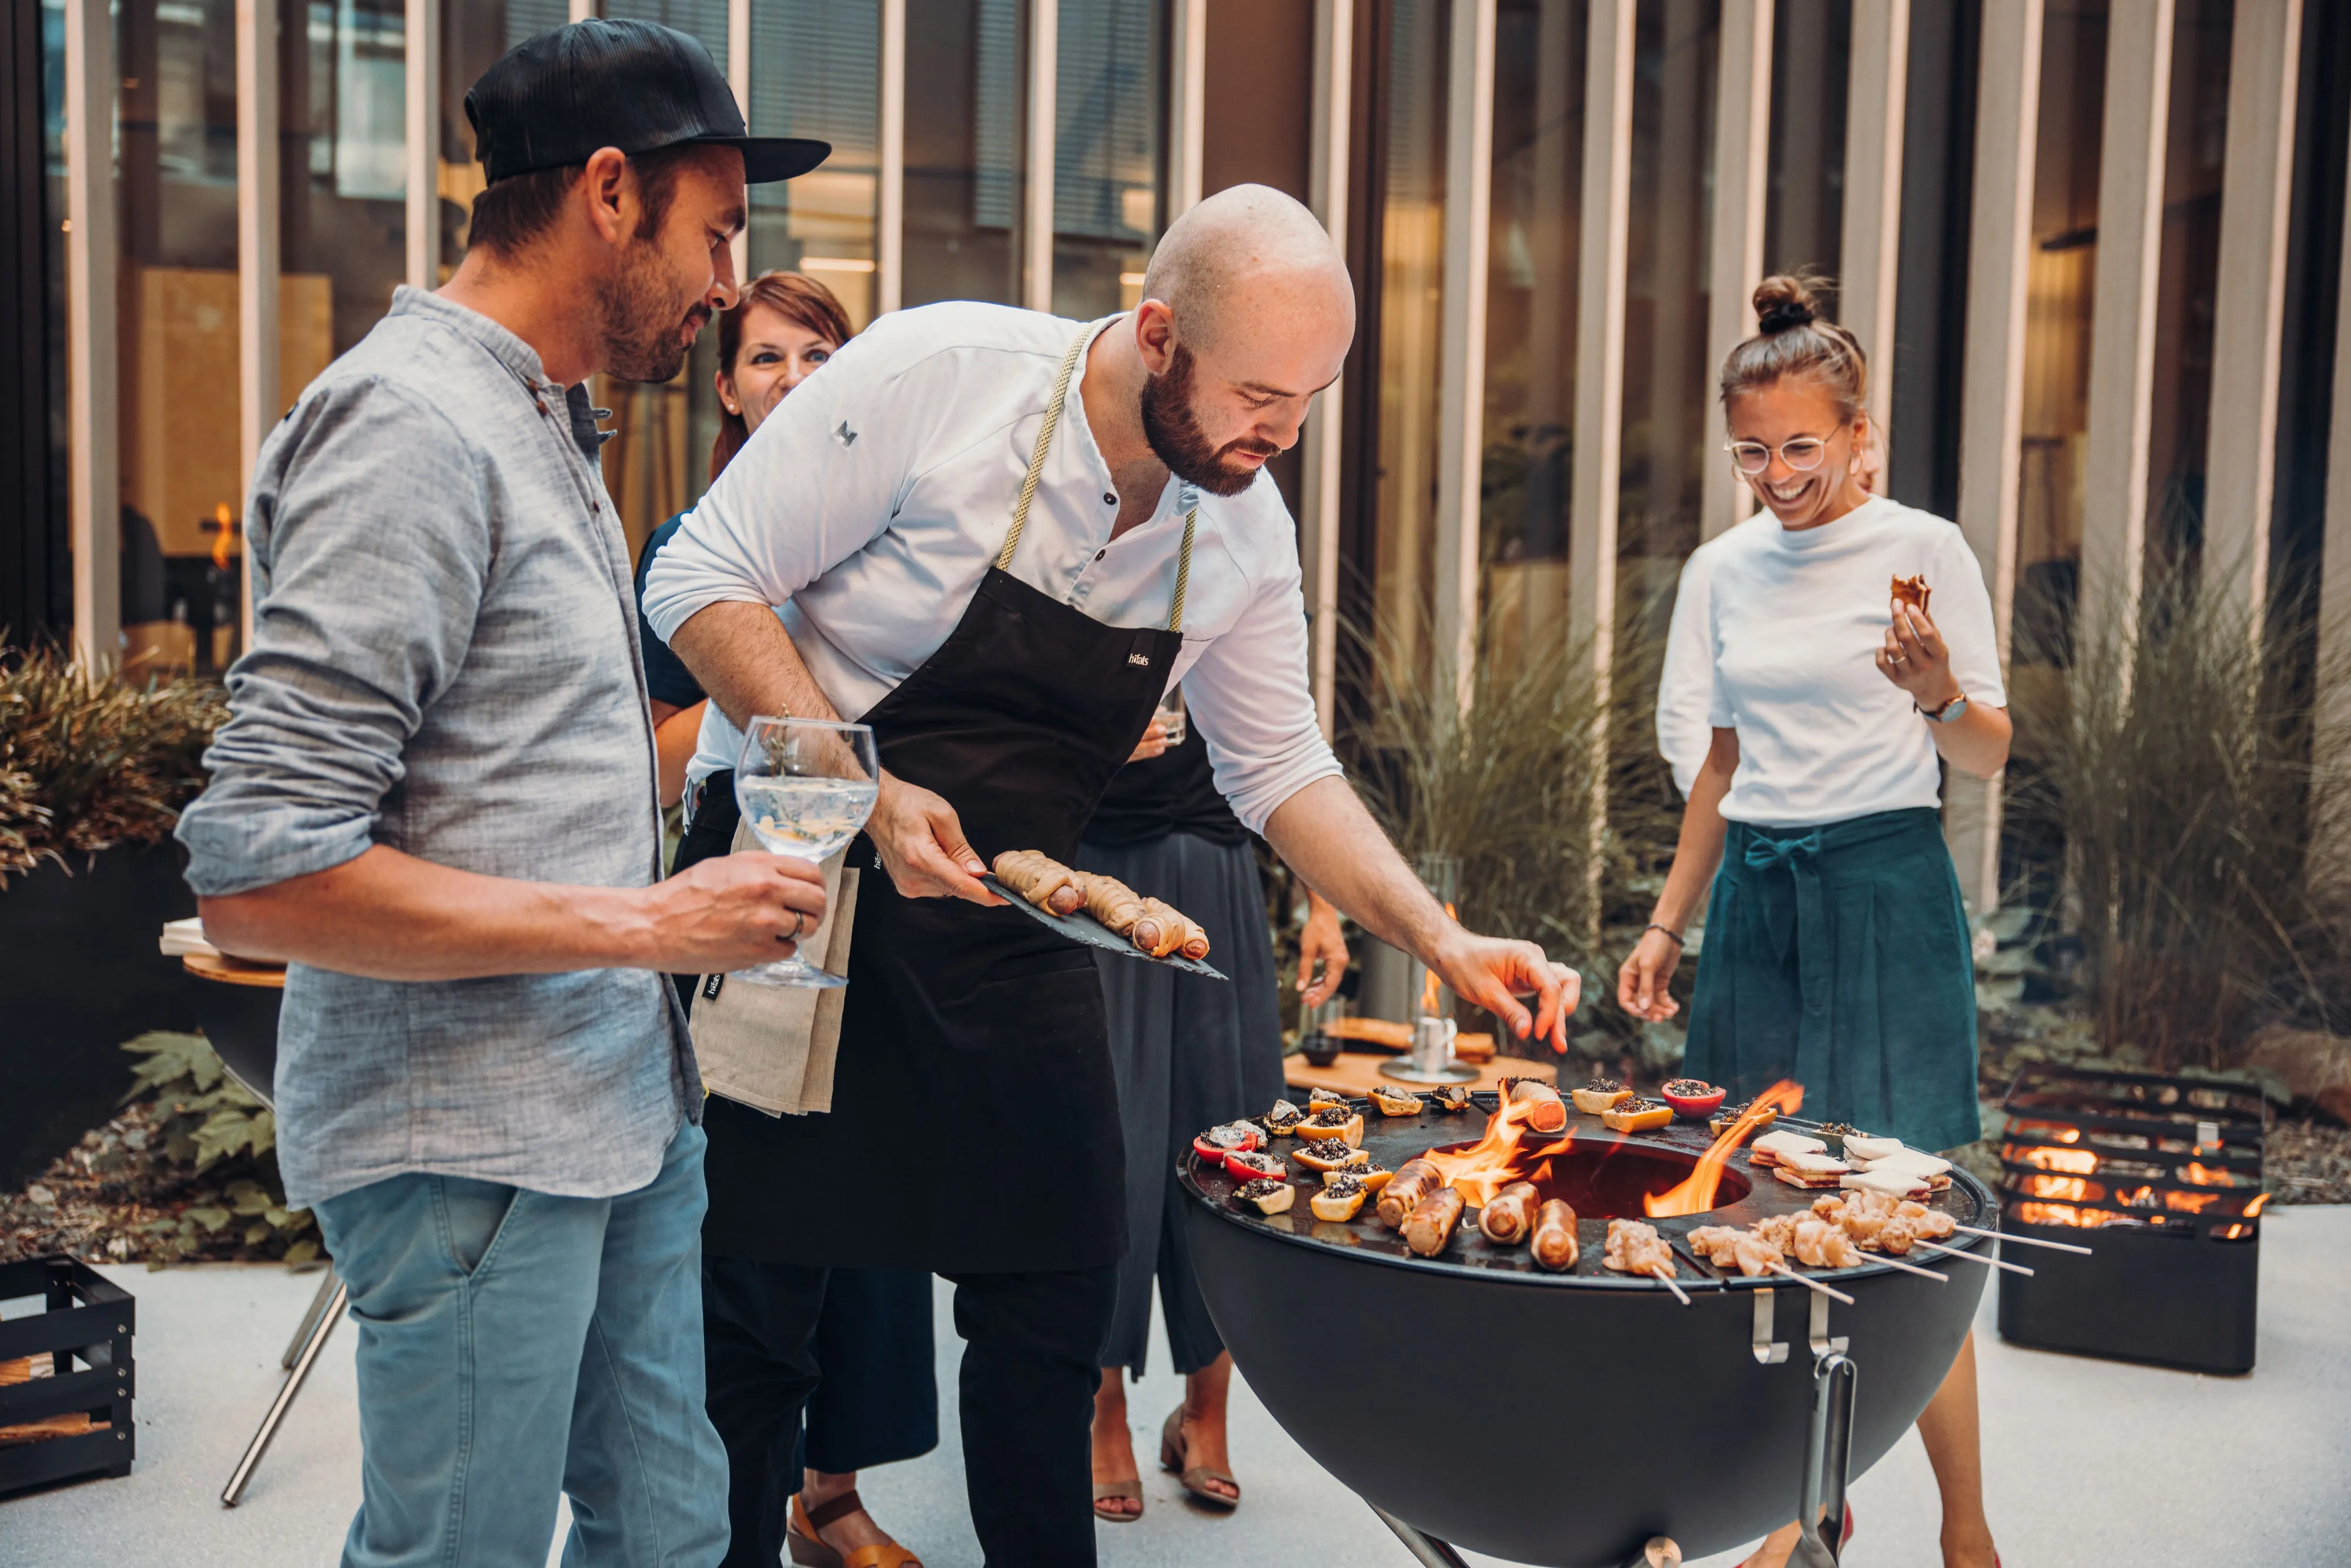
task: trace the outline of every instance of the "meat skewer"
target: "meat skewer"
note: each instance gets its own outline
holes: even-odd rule
[[[1537,1210],[1531,1234],[1531,1252],[1537,1264],[1558,1272],[1575,1267],[1579,1255],[1576,1216],[1570,1204],[1556,1198],[1544,1201]]]
[[[2032,1276],[2034,1271],[2032,1268],[1996,1258],[1987,1257],[1923,1240],[1914,1241],[1913,1246],[1943,1255],[1959,1258],[1988,1267],[2010,1271],[2027,1277]]]
[[[1662,1281],[1684,1306],[1692,1304],[1675,1277],[1677,1270],[1671,1249],[1654,1228],[1643,1222],[1619,1219],[1610,1219],[1603,1265],[1613,1271],[1644,1274]]]
[[[1541,1200],[1538,1189],[1530,1182],[1520,1181],[1506,1186],[1481,1211],[1479,1227],[1489,1240],[1510,1246],[1527,1238]]]
[[[1850,1305],[1855,1304],[1855,1298],[1820,1281],[1781,1264],[1771,1264],[1769,1271],[1787,1277],[1816,1291]]]
[[[1953,1228],[1965,1233],[1991,1238],[2003,1241],[2031,1245],[2086,1256],[2093,1255],[2090,1248],[2013,1233],[1955,1224]]]

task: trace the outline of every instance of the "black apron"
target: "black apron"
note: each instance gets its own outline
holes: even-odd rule
[[[1113,1265],[1126,1251],[1122,1128],[1100,981],[1090,952],[1016,909],[900,896],[884,873],[869,873],[861,884],[831,1114],[775,1118],[715,1096],[707,1103],[710,1254],[818,1266],[918,1268],[945,1273],[1065,1270]],[[1166,629],[1106,626],[1008,572],[1078,360],[1092,334],[1083,333],[1066,353],[1001,551],[953,632],[928,660],[867,714],[884,768],[947,800],[981,858],[1020,848],[1073,862],[1081,828],[1149,723],[1176,655],[1197,507],[1187,517]],[[852,848],[851,864],[875,864],[868,839]]]

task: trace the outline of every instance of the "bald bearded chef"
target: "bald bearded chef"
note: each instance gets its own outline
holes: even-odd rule
[[[873,726],[885,774],[865,842],[883,871],[861,887],[831,1114],[780,1120],[716,1100],[708,1114],[713,1370],[723,1341],[758,1338],[788,1388],[826,1266],[914,1266],[954,1280],[964,1357],[961,1410],[972,1515],[990,1564],[1092,1563],[1087,1430],[1124,1236],[1120,1124],[1100,986],[1089,954],[991,896],[976,878],[1000,851],[1032,848],[1067,861],[1109,778],[1134,747],[1163,693],[1180,678],[1227,800],[1308,883],[1375,935],[1422,959],[1461,996],[1562,1048],[1579,979],[1532,944],[1471,935],[1438,908],[1360,805],[1315,725],[1294,526],[1261,465],[1296,441],[1313,393],[1338,376],[1353,331],[1353,287],[1332,242],[1302,205],[1265,187],[1237,187],[1191,208],[1164,236],[1134,312],[1087,324],[980,303],[932,306],[882,318],[772,413],[651,568],[646,612],[714,698],[695,770],[709,777],[736,754],[736,727],[755,713],[856,716]],[[694,829],[726,807],[730,790],[704,788]]]

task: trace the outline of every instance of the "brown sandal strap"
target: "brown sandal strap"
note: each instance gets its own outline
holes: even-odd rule
[[[801,1507],[811,1525],[819,1530],[851,1514],[862,1511],[864,1507],[856,1490],[852,1489],[812,1509],[808,1509],[803,1501]]]

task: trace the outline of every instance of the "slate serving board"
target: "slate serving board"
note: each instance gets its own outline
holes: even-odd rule
[[[1135,946],[1130,940],[1115,934],[1082,910],[1068,915],[1056,915],[1034,904],[1008,889],[990,873],[978,878],[985,886],[1020,910],[1072,940],[1137,959],[1176,967],[1184,971],[1222,980],[1229,978],[1207,962],[1186,958],[1176,954],[1156,958]]]

